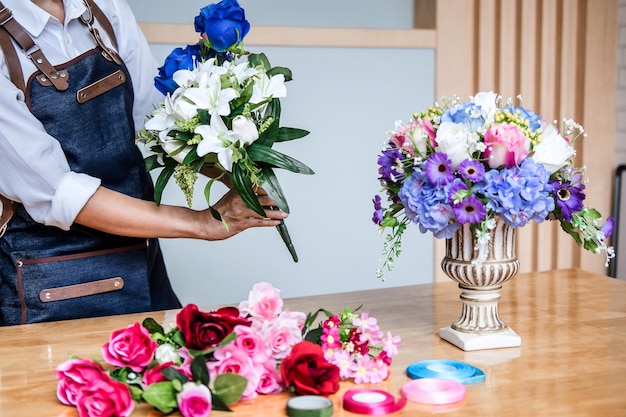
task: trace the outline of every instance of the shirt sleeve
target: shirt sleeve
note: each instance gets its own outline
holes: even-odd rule
[[[23,94],[7,77],[7,70],[2,53],[0,52],[0,127],[0,193],[13,200],[22,203],[29,214],[37,222],[67,230],[71,225],[79,212],[100,185],[100,180],[86,175],[71,172],[64,154],[58,141],[47,133],[40,122],[31,113],[25,103]]]

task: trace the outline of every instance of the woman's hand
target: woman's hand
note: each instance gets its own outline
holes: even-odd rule
[[[279,225],[280,221],[288,217],[288,214],[279,210],[266,210],[266,217],[261,216],[249,208],[234,189],[231,189],[212,207],[219,212],[225,225],[214,217],[208,208],[203,212],[206,216],[210,217],[206,223],[207,229],[207,233],[209,240],[219,240],[228,238],[245,230],[252,227],[274,227]],[[262,189],[258,189],[258,198],[262,207],[267,207],[276,205],[265,193]]]

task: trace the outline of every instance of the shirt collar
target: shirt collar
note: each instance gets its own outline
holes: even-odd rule
[[[32,37],[37,37],[41,34],[51,18],[49,14],[29,0],[3,0],[4,6],[11,10],[16,21],[21,24]],[[79,17],[87,10],[83,0],[64,0],[64,4],[66,17],[66,22]]]

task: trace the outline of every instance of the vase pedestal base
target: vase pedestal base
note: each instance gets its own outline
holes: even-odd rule
[[[449,326],[439,330],[439,334],[441,338],[465,351],[471,351],[489,349],[517,347],[521,345],[521,337],[510,328],[500,332],[477,334],[461,332],[453,329]]]

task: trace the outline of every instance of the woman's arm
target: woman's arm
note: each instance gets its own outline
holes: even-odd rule
[[[198,211],[183,207],[164,205],[157,206],[154,202],[133,198],[106,188],[100,187],[76,217],[76,223],[112,234],[132,237],[161,238],[194,238],[206,240],[220,240],[228,238],[250,227],[274,227],[287,217],[287,213],[277,210],[267,210],[267,218],[263,218],[247,207],[235,191],[230,190],[213,206],[221,215],[228,227],[213,217],[209,209]],[[262,206],[274,206],[274,202],[267,196],[258,196]]]

